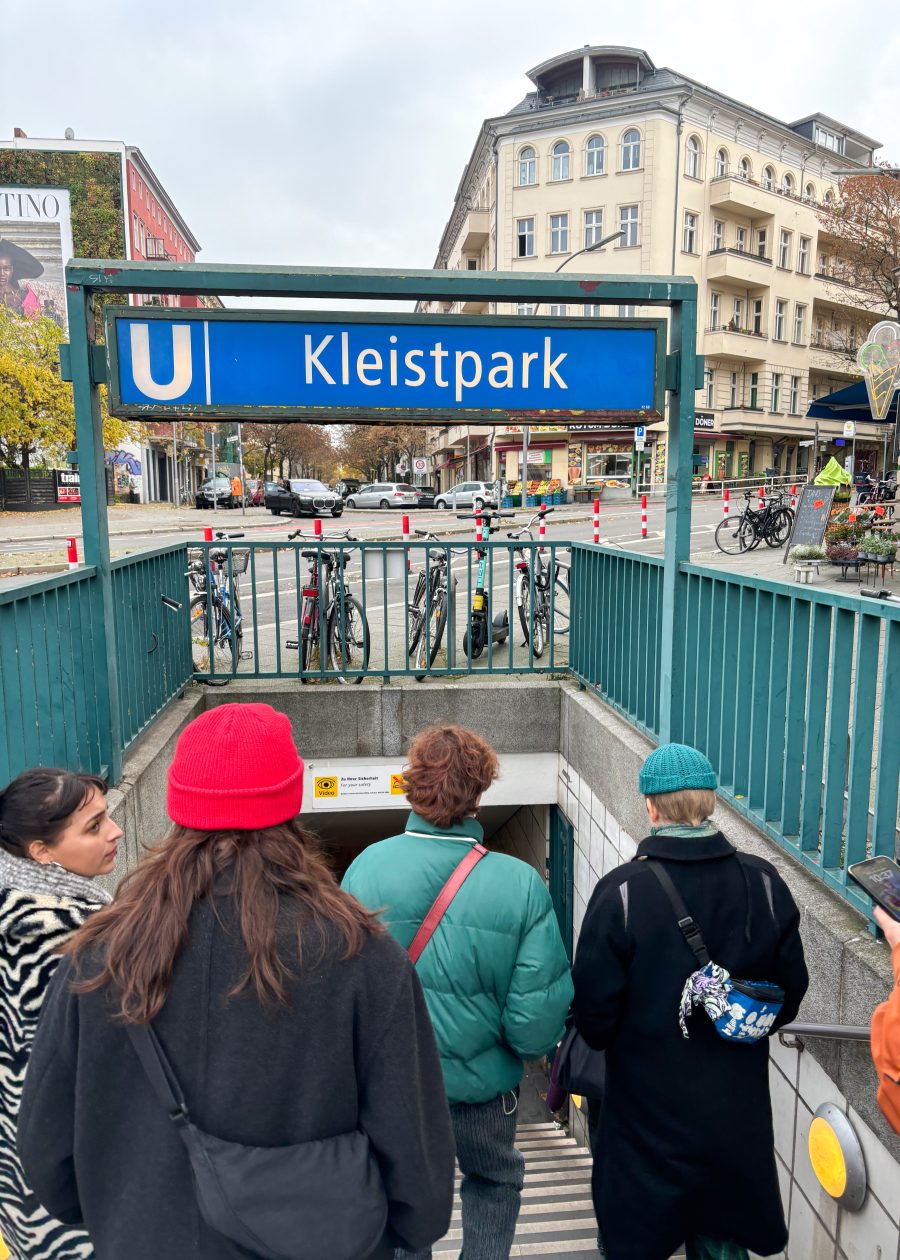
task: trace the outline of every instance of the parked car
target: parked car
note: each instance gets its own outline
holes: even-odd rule
[[[479,481],[461,483],[436,497],[435,506],[440,509],[454,510],[458,508],[468,508],[481,509],[485,507],[498,508],[499,502],[496,483],[488,483]]]
[[[435,505],[436,491],[435,487],[428,485],[420,485],[415,487],[418,501],[418,506],[424,508],[430,508]]]
[[[418,500],[415,488],[405,483],[390,483],[382,482],[362,486],[346,498],[347,508],[362,508],[366,507],[381,508],[408,508],[417,506]]]
[[[334,488],[335,492],[345,499],[351,494],[359,490],[363,484],[359,479],[353,478],[343,478],[336,482]]]
[[[343,503],[339,495],[317,480],[307,479],[291,479],[273,486],[272,490],[266,493],[264,502],[267,509],[275,515],[288,512],[295,516],[313,516],[330,513],[333,517],[339,517],[343,511]]]
[[[232,506],[231,478],[225,475],[217,474],[215,478],[209,477],[201,483],[195,493],[195,504],[198,509],[212,509],[214,504],[228,508]]]

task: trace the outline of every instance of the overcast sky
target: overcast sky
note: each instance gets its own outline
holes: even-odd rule
[[[525,70],[559,53],[590,43],[642,46],[653,59],[788,121],[819,110],[883,141],[882,156],[900,163],[900,21],[896,0],[762,1],[733,15],[723,0],[691,0],[685,5],[638,0],[616,7],[558,0],[231,0],[156,0],[152,6],[125,0],[50,0],[39,9],[28,3],[4,5],[4,68],[0,93],[0,134],[8,139],[17,125],[34,137],[61,137],[69,125],[79,138],[124,140],[140,148],[202,245],[202,261],[397,267],[431,267],[461,173],[483,118],[508,111],[530,87]]]

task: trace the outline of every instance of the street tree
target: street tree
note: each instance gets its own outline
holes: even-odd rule
[[[410,466],[413,458],[425,453],[425,441],[426,435],[424,427],[413,425],[349,425],[343,436],[342,456],[346,470],[369,480],[387,480],[395,478],[397,464],[403,462]]]
[[[66,451],[75,446],[75,420],[71,385],[61,379],[59,364],[59,346],[65,334],[50,318],[26,319],[0,306],[0,461],[7,466],[28,470],[36,457],[40,461],[61,459]],[[126,423],[108,416],[103,403],[103,436],[106,447],[116,447],[129,432]]]
[[[900,264],[900,181],[888,167],[870,174],[852,175],[841,180],[837,197],[818,206],[818,216],[821,224],[820,251],[831,258],[829,296],[836,306],[861,309],[871,312],[873,323],[880,319],[897,319],[900,315],[900,277],[895,273]],[[857,329],[848,309],[847,319],[838,319],[830,347],[854,362],[858,345],[868,328]],[[848,286],[856,291],[848,297]]]

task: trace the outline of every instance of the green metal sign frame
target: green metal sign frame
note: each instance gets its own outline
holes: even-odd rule
[[[106,349],[97,342],[94,296],[112,292],[276,298],[462,302],[466,301],[625,305],[667,307],[669,344],[665,362],[665,387],[669,401],[668,451],[660,693],[660,740],[678,739],[683,726],[679,688],[673,685],[673,665],[682,657],[686,625],[687,576],[681,569],[689,561],[695,391],[703,385],[703,363],[696,353],[697,287],[693,278],[669,276],[619,277],[561,273],[419,270],[406,271],[152,263],[112,260],[74,260],[65,268],[70,341],[62,356],[64,371],[73,384],[85,562],[96,567],[91,621],[101,639],[97,654],[97,703],[111,715],[103,757],[114,783],[121,775],[121,730],[119,692],[99,388],[107,379]]]
[[[591,319],[590,328],[633,328],[653,330],[656,340],[654,397],[651,408],[638,411],[588,411],[451,408],[385,408],[317,407],[201,406],[186,409],[184,405],[160,403],[149,405],[123,403],[119,394],[118,340],[114,326],[119,319],[184,323],[208,321],[262,322],[274,319],[278,322],[328,325],[437,326],[535,328],[553,332],[567,328],[585,331],[584,318],[464,315],[454,316],[417,313],[394,315],[380,313],[294,310],[288,311],[179,309],[175,308],[107,306],[104,311],[109,413],[123,418],[177,420],[191,417],[228,420],[373,423],[433,423],[440,420],[468,423],[504,425],[508,423],[553,420],[570,427],[596,419],[620,418],[623,425],[652,423],[664,415],[666,357],[665,342],[665,319],[605,317]]]

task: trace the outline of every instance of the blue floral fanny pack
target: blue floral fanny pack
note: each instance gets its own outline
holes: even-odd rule
[[[667,871],[650,859],[646,864],[653,872],[674,909],[680,929],[689,947],[700,965],[686,980],[679,1003],[678,1020],[683,1036],[689,1038],[687,1020],[696,1006],[702,1008],[710,1018],[718,1034],[726,1040],[737,1043],[753,1044],[766,1037],[771,1031],[784,1004],[785,996],[784,990],[771,982],[734,979],[726,969],[712,962],[700,929],[693,919]]]

